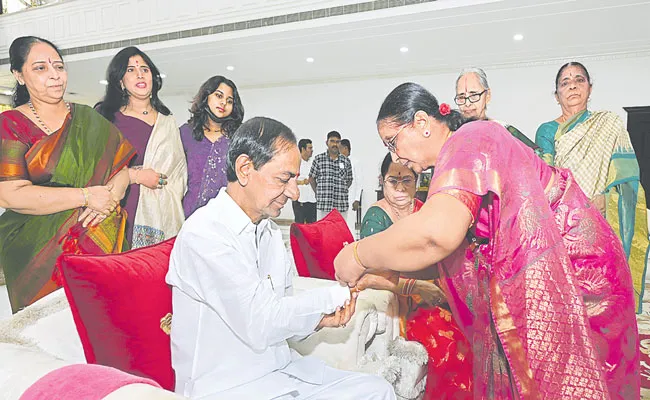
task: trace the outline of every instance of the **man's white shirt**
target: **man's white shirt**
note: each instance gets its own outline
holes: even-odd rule
[[[361,165],[356,159],[352,157],[348,157],[351,163],[352,167],[353,180],[351,185],[349,189],[349,201],[350,205],[356,201],[360,201],[361,199],[362,185],[361,176]]]
[[[316,196],[311,184],[307,183],[306,185],[298,185],[300,193],[298,202],[303,203],[316,203]],[[301,180],[309,178],[310,171],[312,166],[312,158],[306,161],[301,158],[300,170],[300,174],[299,179]]]
[[[280,230],[274,222],[266,219],[255,225],[224,189],[204,207],[196,211],[184,224],[177,238],[172,252],[166,282],[172,286],[173,310],[171,339],[172,347],[172,364],[176,373],[176,392],[188,397],[198,398],[229,390],[233,393],[252,395],[259,399],[276,397],[292,391],[292,381],[289,376],[319,385],[324,365],[321,361],[308,357],[300,359],[289,349],[286,339],[296,336],[303,337],[312,333],[325,313],[330,313],[349,299],[349,289],[336,284],[292,296],[292,270],[289,265]]]

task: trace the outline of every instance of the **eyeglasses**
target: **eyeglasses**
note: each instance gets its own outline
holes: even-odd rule
[[[389,152],[394,153],[396,153],[397,149],[396,148],[396,143],[397,137],[406,126],[406,124],[399,129],[390,141],[386,142],[384,142],[385,147],[387,148]]]
[[[487,89],[479,93],[470,94],[469,96],[458,95],[454,98],[454,102],[458,105],[465,105],[468,100],[470,103],[474,103],[479,101],[482,95],[487,92]]]
[[[391,177],[389,178],[384,180],[384,182],[390,184],[393,188],[397,189],[400,184],[401,184],[406,188],[413,187],[415,184],[415,179],[411,177],[405,177],[401,179]]]

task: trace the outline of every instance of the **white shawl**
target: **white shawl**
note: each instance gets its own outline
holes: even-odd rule
[[[143,185],[140,186],[139,201],[135,215],[133,232],[132,249],[155,244],[177,235],[185,219],[182,203],[183,197],[187,189],[187,165],[178,127],[173,116],[159,113],[144,154],[143,168],[149,168],[168,176],[167,183],[162,189],[150,189]]]

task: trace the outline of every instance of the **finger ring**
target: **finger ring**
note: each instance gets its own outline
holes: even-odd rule
[[[162,185],[163,183],[164,182],[162,177],[158,179],[160,180],[158,181],[159,185]]]
[[[161,184],[157,185],[158,190],[159,189],[162,189],[163,185],[162,187],[162,184]]]

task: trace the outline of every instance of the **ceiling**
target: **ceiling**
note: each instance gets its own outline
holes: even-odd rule
[[[432,74],[455,71],[467,66],[500,67],[541,63],[571,58],[650,55],[650,0],[565,0],[503,0],[485,4],[436,10],[426,10],[417,6],[400,7],[376,12],[373,17],[355,21],[331,18],[328,25],[318,27],[295,24],[283,31],[261,28],[246,33],[247,37],[227,38],[222,34],[203,37],[204,43],[192,43],[187,39],[160,44],[142,46],[166,76],[163,94],[168,95],[194,93],[201,83],[210,76],[220,74],[230,77],[242,88],[282,86],[399,75]],[[112,51],[84,54],[85,59],[73,56],[68,58],[69,83],[67,92],[91,102],[102,96],[104,86],[98,83],[104,76]],[[0,87],[13,85],[7,70],[0,73]],[[513,40],[514,34],[523,34],[524,40]],[[405,54],[399,51],[404,45],[410,49]],[[314,57],[314,63],[306,63],[306,57]],[[235,66],[234,71],[226,71],[226,65]],[[391,10],[400,10],[400,16]]]

